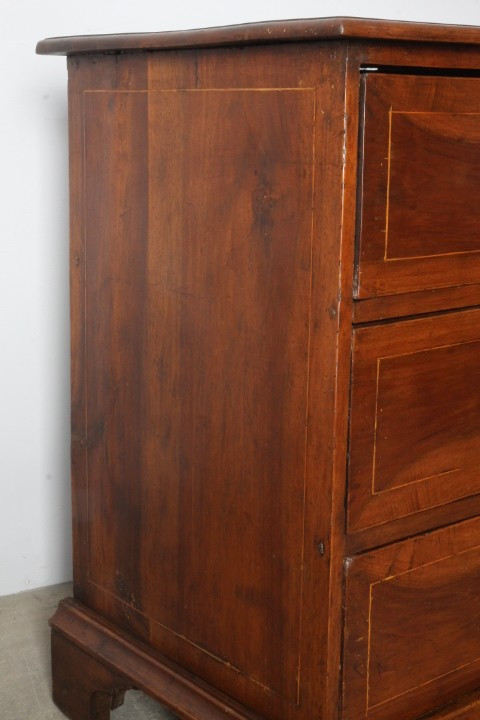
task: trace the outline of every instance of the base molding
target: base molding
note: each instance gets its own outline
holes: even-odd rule
[[[479,720],[480,716],[480,691],[475,692],[467,695],[435,712],[422,717],[421,720]]]
[[[183,672],[141,643],[115,627],[77,601],[69,598],[60,602],[57,611],[50,621],[52,632],[52,668],[54,701],[71,720],[109,720],[111,710],[122,704],[125,691],[132,688],[139,689],[166,706],[185,720],[260,720],[257,715],[251,713],[209,686]]]
[[[114,673],[78,647],[56,630],[52,630],[51,646],[52,650],[52,694],[54,702],[65,715],[73,720],[110,720],[110,711],[123,704],[125,692],[131,687],[126,678]]]
[[[66,716],[74,720],[109,720],[110,712],[121,705],[126,691],[133,688],[139,689],[168,707],[180,717],[188,720],[261,720],[258,716],[243,708],[206,684],[181,671],[169,662],[77,601],[71,598],[61,601],[50,623],[52,630],[52,668],[54,701]],[[480,720],[480,691],[468,695],[449,705],[423,716],[420,720]]]

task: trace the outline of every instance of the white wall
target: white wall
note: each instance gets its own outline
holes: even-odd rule
[[[45,36],[113,32],[153,31],[296,17],[352,15],[480,25],[480,0],[384,1],[376,0],[280,0],[232,2],[169,0],[82,0],[81,4],[65,0],[0,0],[2,91],[0,119],[1,197],[0,234],[0,595],[68,580],[71,576],[71,552],[69,507],[68,254],[66,71],[64,58],[35,56],[35,42]]]

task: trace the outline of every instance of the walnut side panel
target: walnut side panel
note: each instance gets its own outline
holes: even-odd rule
[[[139,528],[143,523],[144,471],[143,447],[145,430],[142,423],[144,386],[143,349],[144,326],[147,318],[144,284],[148,239],[147,92],[103,91],[84,93],[85,139],[85,245],[86,267],[85,306],[87,452],[88,536],[88,577],[90,582],[103,586],[129,604],[141,606],[143,586],[140,575],[142,568],[138,560]]]
[[[161,592],[152,591],[144,610],[149,617],[230,664],[269,691],[295,698],[300,634],[301,562],[304,516],[305,448],[310,290],[311,283],[314,93],[310,90],[246,90],[151,91],[149,101],[150,242],[147,275],[148,310],[145,362],[149,392],[146,407],[149,430],[145,434],[148,515],[143,564],[151,567],[158,563]],[[238,117],[248,117],[247,127],[238,124]]]
[[[70,64],[71,99],[79,114],[72,135],[75,187],[71,221],[76,226],[72,293],[77,390],[74,489],[76,501],[75,595],[88,606],[270,720],[309,719],[312,712],[337,712],[341,559],[343,555],[342,522],[332,537],[332,484],[335,476],[336,518],[342,514],[346,432],[345,393],[348,381],[351,245],[345,244],[344,271],[340,278],[344,119],[344,69],[341,50],[333,45],[250,49],[248,56],[236,50],[149,55],[149,93],[138,55],[129,74],[127,58],[72,58]],[[346,206],[345,232],[351,232],[352,206]],[[126,532],[113,526],[117,507]],[[142,138],[145,122],[151,126],[146,146]],[[84,234],[87,240],[87,272],[85,284]],[[355,132],[351,132],[349,150],[354,157]],[[318,617],[318,606],[327,603],[330,610]],[[210,169],[199,177],[199,162]],[[153,392],[138,392],[144,382]],[[84,135],[88,167],[84,170]]]
[[[97,90],[128,89],[145,90],[147,81],[147,65],[145,56],[139,55],[131,57],[103,57],[102,62],[102,72],[98,72],[98,58],[68,58],[69,80],[69,139],[70,161],[70,264],[71,328],[72,476],[73,552],[74,590],[77,597],[84,597],[87,592],[87,583],[89,562],[88,549],[87,432],[86,417],[87,413],[85,325],[86,291],[85,224],[84,90],[94,86]]]

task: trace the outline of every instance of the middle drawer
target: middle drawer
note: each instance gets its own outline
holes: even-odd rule
[[[356,533],[408,519],[412,516],[462,499],[471,498],[480,492],[480,309],[369,327],[354,329],[351,409],[347,528],[349,533]]]

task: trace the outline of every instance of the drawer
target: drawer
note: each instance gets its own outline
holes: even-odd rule
[[[376,550],[346,561],[346,601],[343,676],[343,720],[413,720],[432,708],[439,707],[480,686],[480,519],[476,518],[425,535]]]
[[[480,282],[480,118],[480,78],[445,77],[366,73],[362,78],[362,93],[364,105],[359,194],[360,214],[356,297],[362,298],[411,292],[425,289],[469,285]]]
[[[351,405],[347,527],[349,534],[380,526],[385,530],[388,524],[428,510],[432,510],[461,499],[473,498],[480,490],[480,309],[357,329],[354,332]]]

